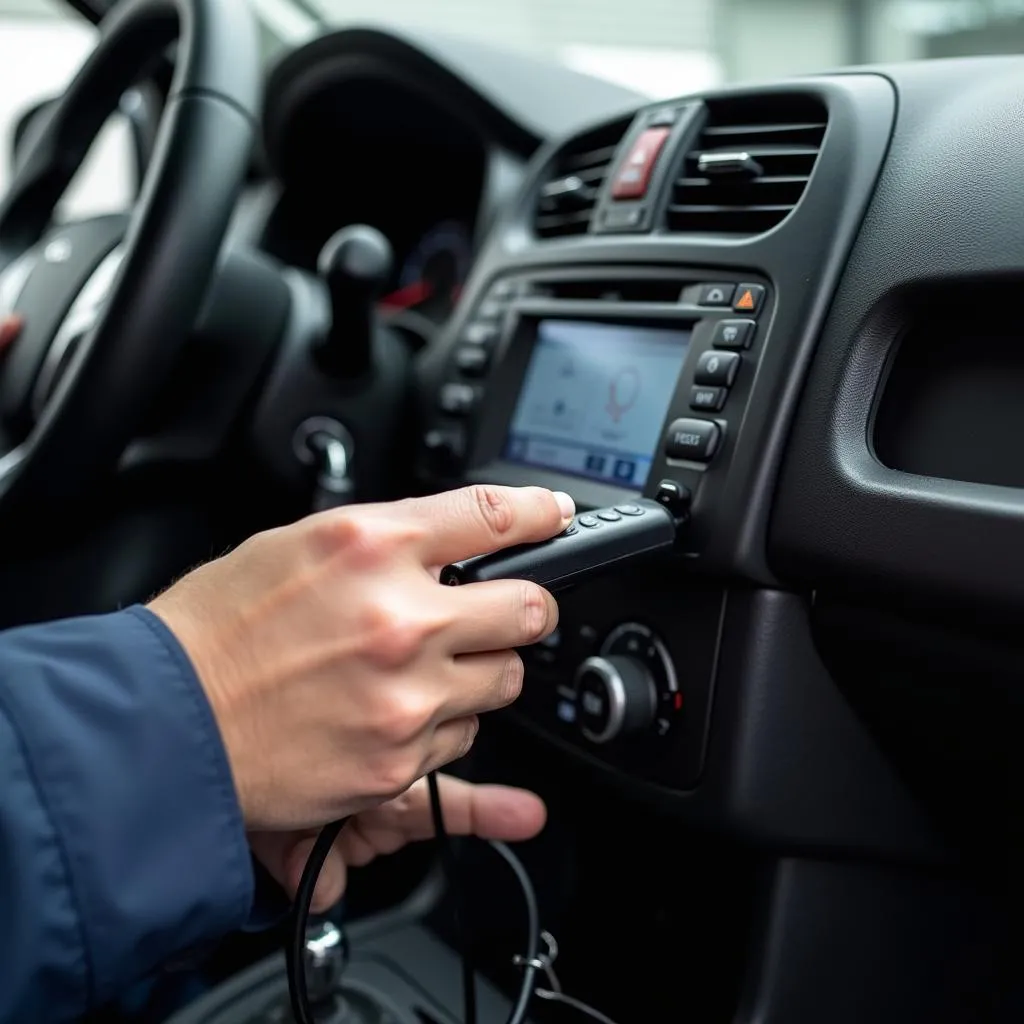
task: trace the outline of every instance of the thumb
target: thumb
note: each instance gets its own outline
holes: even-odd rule
[[[316,839],[315,832],[296,832],[280,833],[262,832],[250,834],[249,839],[252,852],[270,874],[282,887],[290,899],[294,899],[307,861]],[[311,909],[315,913],[322,913],[336,904],[343,894],[347,881],[347,867],[336,843],[330,851],[318,878]]]

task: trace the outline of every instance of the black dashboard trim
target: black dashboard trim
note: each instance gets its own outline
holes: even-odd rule
[[[731,429],[737,442],[727,482],[717,496],[715,536],[705,549],[700,563],[708,571],[742,576],[771,586],[778,583],[766,559],[767,525],[781,459],[807,367],[885,158],[897,108],[892,83],[880,74],[839,75],[716,92],[715,96],[808,93],[826,102],[830,123],[815,171],[798,208],[781,224],[765,235],[742,239],[657,232],[643,235],[589,235],[537,241],[529,229],[538,184],[557,155],[561,144],[550,145],[537,154],[527,173],[530,184],[496,230],[477,262],[460,309],[446,333],[420,365],[422,395],[434,394],[430,380],[443,374],[449,348],[493,279],[504,274],[534,274],[552,269],[697,267],[768,278],[777,296],[776,308],[764,319],[766,350],[758,367],[745,417]]]
[[[1010,57],[944,61],[887,69],[899,93],[900,107],[894,143],[820,341],[783,469],[771,533],[771,562],[782,576],[806,586],[903,594],[918,601],[1019,609],[1024,606],[1024,489],[924,477],[884,467],[872,451],[870,423],[885,373],[905,325],[906,298],[915,289],[927,286],[939,295],[951,287],[990,286],[1000,280],[1018,294],[1024,274],[1020,234],[1024,205],[1016,156],[1024,142],[1024,59]]]

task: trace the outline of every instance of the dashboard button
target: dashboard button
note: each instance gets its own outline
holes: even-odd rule
[[[470,385],[458,383],[450,383],[443,386],[440,393],[439,404],[441,410],[448,414],[461,416],[469,414],[476,405],[477,395],[477,389]]]
[[[491,321],[497,321],[506,313],[506,305],[503,301],[491,299],[487,299],[478,306],[477,315],[480,320]]]
[[[617,200],[628,199],[639,199],[645,196],[658,158],[670,134],[669,127],[646,128],[633,145],[624,162],[617,172],[612,188],[612,197]]]
[[[598,518],[607,522],[617,522],[622,520],[622,514],[614,509],[603,509],[597,513]]]
[[[641,516],[644,514],[644,510],[641,506],[630,503],[613,506],[615,510],[623,515],[630,516]]]
[[[585,514],[578,517],[578,523],[583,527],[592,529],[600,526],[600,520],[594,516],[589,514]]]
[[[740,364],[740,357],[737,353],[709,350],[701,355],[696,368],[694,380],[697,385],[730,387],[735,380]]]
[[[734,312],[756,315],[760,310],[765,294],[765,287],[755,284],[742,283],[737,286],[733,308]]]
[[[691,389],[690,402],[690,408],[699,411],[720,411],[724,405],[729,392],[727,388],[722,387],[696,386]]]
[[[676,519],[684,519],[688,518],[692,502],[692,493],[686,486],[676,480],[667,479],[660,481],[654,500],[666,508]]]
[[[756,323],[752,320],[738,319],[720,320],[716,325],[713,334],[711,344],[715,347],[729,349],[747,349],[753,340]]]
[[[485,347],[475,346],[462,346],[456,351],[454,361],[458,370],[467,376],[478,377],[485,373],[489,360],[489,352]]]
[[[501,301],[510,299],[516,295],[518,287],[518,282],[513,279],[506,278],[495,282],[491,287],[488,294],[489,299]]]
[[[736,288],[732,283],[712,283],[701,286],[698,301],[701,306],[726,307],[731,305]]]
[[[452,475],[461,469],[467,446],[465,433],[460,425],[429,430],[423,435],[422,444],[429,472],[442,476]]]
[[[639,228],[643,222],[645,211],[642,205],[628,205],[620,208],[619,207],[608,209],[603,215],[603,226],[609,230],[630,230]]]
[[[485,322],[472,322],[464,329],[462,340],[468,344],[479,345],[487,345],[496,341],[499,336],[499,328],[495,323]]]
[[[669,459],[705,462],[711,459],[718,447],[721,435],[721,428],[713,421],[683,418],[675,421],[670,426],[665,447],[665,454]]]

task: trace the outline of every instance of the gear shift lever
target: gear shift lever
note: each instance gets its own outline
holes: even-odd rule
[[[343,931],[331,922],[326,921],[312,926],[307,930],[304,959],[309,1000],[318,1024],[354,1024],[354,1019],[342,994],[340,983],[349,961],[349,951],[347,939]]]
[[[336,232],[325,245],[318,259],[318,271],[328,288],[332,310],[332,325],[317,354],[325,370],[335,376],[353,378],[365,373],[371,366],[375,324],[376,301],[391,275],[393,264],[393,250],[386,237],[377,229],[366,225],[350,225]]]

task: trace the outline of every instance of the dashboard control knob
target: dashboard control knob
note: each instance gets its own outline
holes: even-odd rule
[[[325,369],[335,376],[356,377],[367,371],[371,365],[377,301],[392,275],[394,260],[391,244],[380,231],[367,225],[350,225],[336,232],[323,247],[318,260],[318,271],[328,289],[331,305],[331,326],[318,354]]]
[[[635,658],[618,655],[592,657],[583,662],[576,674],[576,699],[577,721],[584,737],[593,743],[602,744],[618,739],[643,733],[653,725],[656,715],[658,698],[655,680],[645,665]]]

